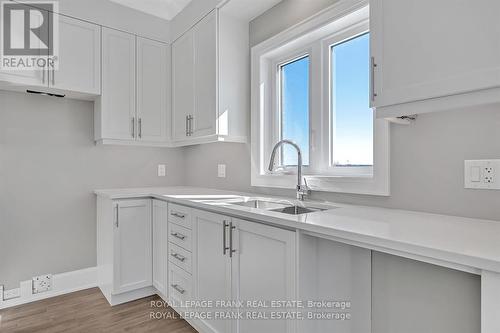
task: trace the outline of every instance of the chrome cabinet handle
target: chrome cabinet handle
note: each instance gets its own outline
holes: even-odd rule
[[[55,69],[52,69],[52,85],[55,85]]]
[[[190,115],[189,124],[189,136],[192,136],[193,132],[193,124],[194,116]]]
[[[184,219],[185,217],[185,215],[180,213],[174,212],[169,213],[173,216]]]
[[[185,130],[186,136],[189,136],[189,115],[186,115],[186,132]]]
[[[135,138],[135,117],[132,117],[132,130],[131,132],[132,138]]]
[[[138,137],[141,138],[142,138],[142,118],[138,118],[138,126],[139,128],[138,133]]]
[[[229,225],[225,219],[223,222],[223,231],[222,229],[223,235],[223,255],[226,255],[226,251],[230,249],[230,248],[226,246],[226,228],[230,226]]]
[[[237,251],[233,249],[233,231],[236,227],[235,226],[234,227],[232,222],[230,222],[229,225],[229,231],[230,229],[229,238],[229,256],[232,258],[234,252],[236,252]]]
[[[370,83],[371,87],[370,88],[370,100],[373,102],[377,96],[376,92],[375,91],[375,68],[378,66],[376,65],[374,57],[371,57],[370,60],[370,68],[371,72]]]
[[[42,73],[42,83],[45,84],[45,74],[46,70],[47,69],[43,68]]]
[[[171,287],[181,294],[184,294],[185,292],[185,290],[178,286],[180,285],[177,284],[171,284]]]
[[[193,116],[191,115],[189,115],[189,136],[192,136],[192,124]]]
[[[172,236],[178,239],[183,240],[187,237],[186,236],[182,234],[175,232],[176,233],[171,233]]]
[[[186,257],[183,256],[177,253],[173,252],[172,251],[171,256],[180,261],[183,262],[186,260]]]
[[[115,224],[118,229],[119,226],[119,206],[120,205],[116,204],[116,217]]]

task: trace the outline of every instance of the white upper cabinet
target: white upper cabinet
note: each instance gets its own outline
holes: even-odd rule
[[[498,101],[500,95],[497,89],[490,89],[500,87],[500,23],[498,16],[500,12],[500,2],[496,0],[460,1],[455,0],[425,1],[400,0],[372,0],[370,4],[371,15],[370,19],[371,49],[374,64],[373,71],[373,91],[372,106],[377,107],[377,117],[392,116],[409,111],[416,113],[431,111],[428,104],[396,105],[443,97],[447,98],[446,104],[451,105],[450,95],[468,94],[474,100],[474,96],[469,93],[489,89]],[[461,99],[457,106],[471,103]],[[433,103],[430,108],[442,106]]]
[[[58,20],[59,30],[59,49],[57,61],[59,66],[58,70],[49,70],[48,82],[50,87],[57,89],[66,90],[97,95],[100,95],[101,55],[101,30],[100,26],[54,13],[54,19]]]
[[[108,28],[102,28],[102,95],[98,103],[100,106],[96,108],[99,114],[96,118],[97,124],[96,139],[105,139],[132,140],[136,138],[137,133],[136,110],[136,95],[135,91],[136,75],[135,65],[136,61],[135,40],[135,36],[131,34]]]
[[[172,115],[172,135],[174,141],[186,140],[189,134],[189,118],[194,112],[194,35],[192,31],[188,32],[175,41],[172,45],[172,106],[173,110]]]
[[[43,70],[20,70],[14,71],[6,70],[0,71],[0,88],[8,90],[24,91],[28,89],[43,92],[62,94],[72,98],[93,99],[101,93],[101,26],[62,15],[54,13],[52,17],[55,28],[55,35],[49,35],[49,29],[42,31],[48,34],[43,40],[49,40],[49,44],[54,47],[54,61],[57,68],[47,67]],[[43,49],[42,40],[30,35],[30,43],[37,43],[39,50]],[[42,20],[41,16],[34,15],[32,19]],[[40,50],[39,55],[44,52]]]
[[[137,117],[138,127],[137,138],[142,141],[153,142],[164,142],[168,140],[167,125],[168,107],[169,83],[168,63],[170,63],[170,53],[167,45],[162,43],[144,38],[137,37]]]
[[[195,137],[206,136],[216,133],[216,115],[217,89],[216,85],[217,79],[216,75],[217,71],[217,39],[216,11],[208,15],[194,27],[194,64],[195,70],[194,74],[195,90],[195,95],[193,115],[191,127],[191,135]]]
[[[223,7],[214,10],[207,15],[192,28],[172,43],[172,122],[173,144],[178,146],[220,141],[235,142],[246,142],[249,110],[248,93],[249,75],[248,71],[249,63],[248,22],[225,13]]]
[[[0,87],[3,89],[8,89],[12,86],[38,86],[42,87],[48,85],[47,70],[0,70]],[[23,34],[13,34],[11,42],[11,45],[24,45],[25,42]],[[42,56],[42,44],[41,39],[37,38],[29,41],[36,44],[31,46],[33,46],[40,50],[36,56]],[[29,19],[36,20],[33,24],[40,26],[43,20],[42,16],[34,15]],[[44,34],[47,34],[41,38],[48,41],[48,30],[39,31]],[[19,4],[20,7],[27,7],[26,5]]]
[[[168,145],[169,133],[168,125],[169,121],[169,68],[170,50],[168,45],[163,43],[108,28],[102,28],[102,96],[98,99],[96,107],[95,128],[96,141],[106,144]]]

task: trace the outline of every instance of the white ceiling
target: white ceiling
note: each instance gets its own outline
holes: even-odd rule
[[[191,0],[128,0],[109,0],[119,4],[125,6],[159,17],[168,20],[170,20],[180,12]]]

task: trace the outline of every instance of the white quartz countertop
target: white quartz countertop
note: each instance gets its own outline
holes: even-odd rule
[[[320,237],[324,237],[359,246],[394,254],[400,254],[417,259],[428,258],[428,262],[439,264],[443,263],[468,267],[480,273],[482,269],[500,273],[500,221],[485,220],[392,209],[312,201],[307,204],[333,209],[299,215],[289,215],[282,213],[235,205],[233,203],[258,198],[271,198],[296,202],[289,198],[266,196],[257,194],[191,187],[167,187],[165,188],[143,188],[96,190],[95,194],[112,199],[123,199],[151,197],[218,213],[303,231]]]

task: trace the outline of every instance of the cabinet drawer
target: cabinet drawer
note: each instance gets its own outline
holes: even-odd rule
[[[183,303],[184,302],[192,299],[192,280],[191,275],[184,271],[180,268],[175,265],[169,265],[169,289],[169,296],[170,302],[174,309],[182,307]]]
[[[169,204],[168,213],[168,221],[185,227],[189,229],[191,229],[191,213],[189,208],[184,206],[173,204]]]
[[[168,238],[169,242],[179,246],[186,250],[191,251],[192,247],[192,234],[191,230],[175,224],[169,222],[169,231]]]
[[[192,273],[192,253],[178,246],[173,243],[169,243],[169,250],[168,257],[170,262],[175,264],[183,269],[187,272]]]

